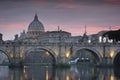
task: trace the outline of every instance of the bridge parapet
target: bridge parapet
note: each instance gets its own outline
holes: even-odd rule
[[[53,52],[56,58],[60,56],[61,57],[66,58],[70,58],[68,57],[68,53],[69,51],[69,56],[71,55],[70,52],[72,47],[73,54],[76,53],[77,50],[82,49],[90,50],[92,51],[102,59],[104,57],[110,57],[113,61],[115,57],[120,51],[120,43],[112,44],[114,43],[71,43],[65,42],[59,43],[61,42],[53,43],[55,42],[49,43],[51,42],[44,43],[46,42],[42,43],[44,42],[31,42],[27,41],[29,42],[17,41],[1,41],[0,44],[0,50],[4,51],[8,56],[9,58],[13,58],[13,56],[17,58],[20,57],[18,58],[23,58],[23,57],[25,54],[27,49],[31,48],[31,50],[35,48],[40,48],[45,49],[51,52],[52,54]]]
[[[120,43],[78,43],[74,42],[76,43],[62,42],[63,43],[57,42],[58,43],[54,42],[56,43],[51,42],[53,43],[49,42],[31,42],[27,41],[29,42],[17,41],[1,41],[0,44],[0,46],[11,46],[15,45],[18,46],[16,45],[21,46],[32,46],[37,45],[42,46],[47,45],[45,46],[56,45],[60,45],[65,46],[63,45],[70,46],[105,46],[103,45],[108,46],[116,46],[120,47]]]

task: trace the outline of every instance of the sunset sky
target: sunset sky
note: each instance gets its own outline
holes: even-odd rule
[[[36,12],[38,16],[40,21],[42,22],[44,26],[46,31],[50,31],[57,30],[57,26],[60,26],[61,29],[72,33],[72,35],[83,35],[84,31],[84,27],[86,24],[87,28],[87,34],[93,34],[98,32],[102,30],[109,30],[110,26],[112,30],[120,29],[120,0],[0,0],[0,33],[4,34],[3,35],[3,39],[6,40],[14,39],[14,35],[17,34],[21,35],[19,34],[24,30],[26,30],[26,32],[29,25],[31,21],[32,22]]]

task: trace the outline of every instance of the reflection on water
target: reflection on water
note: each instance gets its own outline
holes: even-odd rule
[[[4,66],[0,66],[0,80],[9,80],[9,70],[7,66],[2,67]]]
[[[27,66],[23,69],[10,69],[6,66],[0,66],[0,80],[120,80],[120,69],[118,68],[113,68],[115,69],[109,68],[97,68],[93,67],[79,66],[73,66],[69,69],[56,69],[50,66],[51,67],[45,66]]]

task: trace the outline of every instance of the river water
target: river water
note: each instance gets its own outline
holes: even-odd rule
[[[99,68],[84,66],[72,66],[72,67],[68,69],[64,69],[58,68],[60,69],[55,69],[54,67],[48,66],[25,66],[25,68],[23,69],[17,69],[19,68],[14,69],[10,69],[6,66],[0,66],[0,80],[120,80],[120,69],[116,68],[112,69],[114,68]]]

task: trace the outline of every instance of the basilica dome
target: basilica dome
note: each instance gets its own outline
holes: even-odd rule
[[[29,24],[28,31],[37,31],[44,32],[44,27],[42,23],[38,20],[38,18],[37,14],[36,14],[33,21]]]
[[[42,23],[38,20],[38,18],[37,14],[36,14],[33,21],[29,24],[28,31],[27,33],[29,37],[35,37],[41,35],[44,31],[44,27]]]

